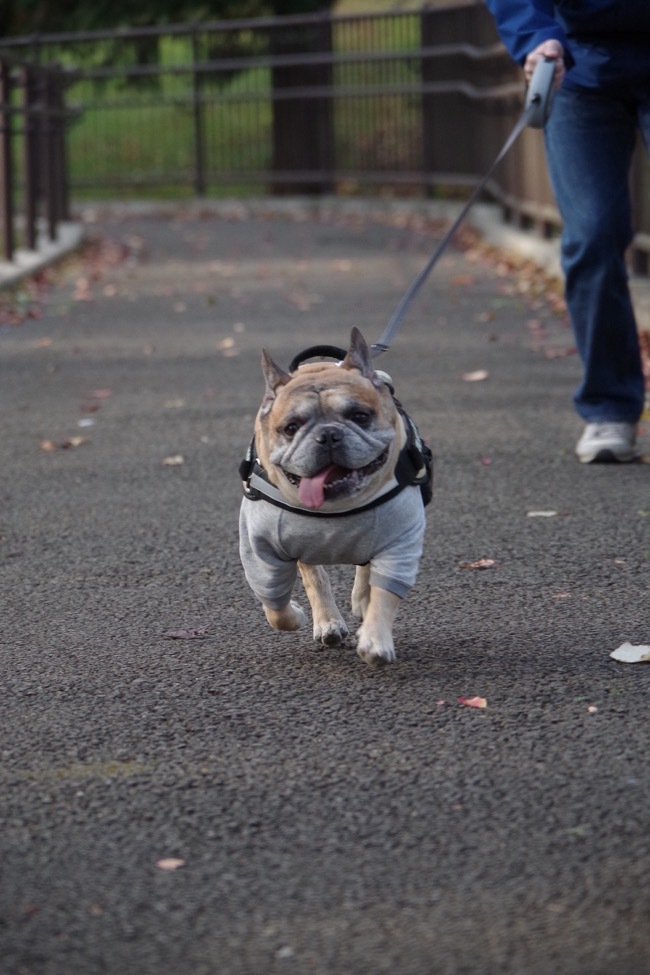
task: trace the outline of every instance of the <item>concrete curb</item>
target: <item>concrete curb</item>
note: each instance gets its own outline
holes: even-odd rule
[[[40,231],[36,250],[30,250],[23,248],[17,249],[11,262],[0,262],[0,289],[12,287],[24,278],[35,274],[60,260],[78,248],[84,239],[85,229],[81,223],[72,221],[59,224],[55,241],[49,239],[43,230]]]

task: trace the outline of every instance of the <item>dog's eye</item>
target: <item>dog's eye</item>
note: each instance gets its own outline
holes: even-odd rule
[[[372,420],[374,415],[371,411],[361,410],[355,410],[350,413],[350,419],[356,424],[362,427],[368,426]]]
[[[295,420],[286,424],[283,431],[285,435],[289,438],[293,438],[298,431],[300,427],[300,423]]]

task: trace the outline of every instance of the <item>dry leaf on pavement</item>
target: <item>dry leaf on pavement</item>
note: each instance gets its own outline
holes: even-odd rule
[[[186,862],[185,860],[178,858],[163,858],[156,861],[156,866],[163,871],[174,871],[184,866]]]
[[[184,628],[169,630],[164,633],[162,637],[169,639],[195,639],[204,637],[209,629],[209,624],[208,624],[192,628]]]
[[[468,707],[477,708],[482,709],[487,708],[487,699],[477,696],[471,698],[461,697],[458,698],[458,703]]]
[[[610,653],[610,657],[620,662],[627,663],[639,663],[646,662],[650,663],[650,646],[646,645],[633,645],[628,642],[626,642]]]
[[[461,377],[463,381],[470,382],[476,382],[483,381],[487,379],[489,375],[488,371],[484,369],[480,369],[472,371],[463,373]]]
[[[54,452],[60,450],[66,450],[76,448],[86,443],[86,439],[81,436],[75,436],[58,443],[48,440],[41,440],[40,447],[43,451],[50,452]]]
[[[459,568],[471,570],[482,570],[490,568],[496,565],[495,559],[482,558],[473,562],[467,562],[459,563]]]

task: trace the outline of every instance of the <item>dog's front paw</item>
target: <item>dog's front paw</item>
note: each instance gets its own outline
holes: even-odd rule
[[[327,647],[337,647],[348,637],[348,628],[342,619],[338,620],[328,620],[321,624],[314,624],[313,635],[315,642]]]
[[[305,613],[298,603],[292,600],[287,606],[280,609],[274,609],[264,606],[264,611],[268,621],[273,628],[282,631],[294,631],[299,629],[304,625],[306,618]]]
[[[365,663],[376,665],[382,665],[395,662],[396,658],[393,639],[390,635],[385,635],[380,638],[370,633],[366,632],[363,626],[358,630],[357,653]]]

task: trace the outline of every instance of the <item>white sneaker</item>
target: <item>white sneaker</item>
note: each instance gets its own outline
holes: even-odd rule
[[[576,454],[581,463],[603,462],[616,462],[625,463],[637,459],[636,435],[637,429],[635,423],[619,422],[604,422],[602,423],[588,423],[581,437],[576,446]]]

